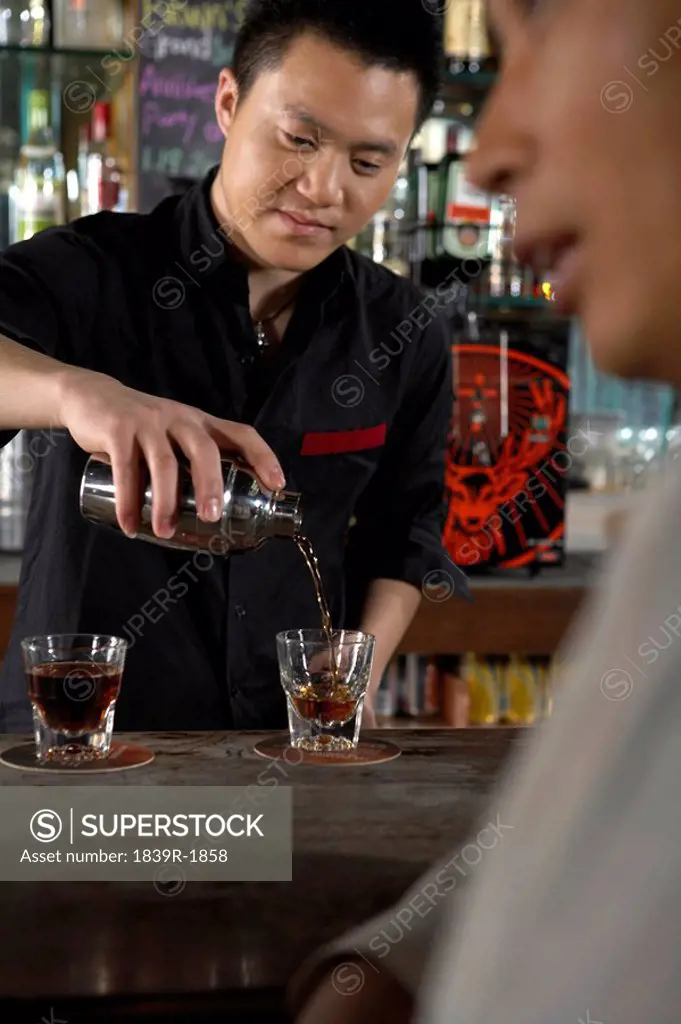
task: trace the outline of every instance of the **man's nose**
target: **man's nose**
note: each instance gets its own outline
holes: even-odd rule
[[[514,84],[512,74],[505,72],[488,98],[476,127],[476,145],[467,157],[466,174],[471,183],[480,189],[491,193],[515,195],[520,182],[529,172],[534,161],[535,147],[528,98],[519,87],[519,81]]]
[[[316,208],[330,207],[340,205],[343,198],[343,179],[341,155],[336,153],[331,149],[317,151],[312,158],[306,157],[303,173],[297,183],[298,191]]]

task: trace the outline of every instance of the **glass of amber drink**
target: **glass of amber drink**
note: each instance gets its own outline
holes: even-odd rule
[[[355,749],[358,743],[364,702],[371,676],[375,639],[373,635],[351,630],[333,630],[329,633],[321,629],[302,629],[282,632],[276,636],[281,680],[287,699],[290,742],[293,747],[321,753],[333,753]]]
[[[103,759],[109,755],[114,723],[115,706],[119,693],[128,644],[124,639],[107,635],[64,634],[26,637],[21,644],[29,695],[32,706],[37,758],[39,763],[54,762],[74,768],[86,761]]]

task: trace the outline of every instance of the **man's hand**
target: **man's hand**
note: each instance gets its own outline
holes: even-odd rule
[[[337,965],[325,975],[296,1020],[296,1024],[378,1024],[385,1021],[391,1024],[408,1024],[412,1020],[413,1006],[412,999],[388,972],[374,973],[365,961],[349,959],[347,962]]]
[[[219,522],[223,509],[223,485],[220,459],[222,450],[236,453],[248,463],[266,489],[277,490],[285,485],[284,475],[275,454],[251,426],[218,418],[177,402],[148,395],[128,388],[109,376],[91,371],[68,368],[61,375],[59,394],[59,420],[80,447],[90,454],[105,453],[111,461],[116,492],[116,513],[121,528],[129,535],[136,533],[139,520],[140,457],[145,460],[150,472],[153,499],[152,522],[154,533],[160,538],[170,538],[174,532],[177,507],[178,465],[172,444],[179,446],[189,460],[199,516],[205,522]]]

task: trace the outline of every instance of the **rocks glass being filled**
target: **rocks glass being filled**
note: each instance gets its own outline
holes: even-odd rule
[[[291,746],[309,751],[334,753],[355,749],[358,743],[365,696],[370,682],[375,640],[372,635],[353,630],[332,630],[329,636],[324,629],[302,629],[282,632],[276,636],[281,680],[286,694]]]

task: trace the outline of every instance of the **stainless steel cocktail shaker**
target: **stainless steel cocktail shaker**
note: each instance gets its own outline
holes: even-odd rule
[[[143,493],[138,538],[166,547],[182,550],[207,550],[216,555],[255,549],[272,537],[295,537],[301,532],[302,522],[299,494],[285,491],[271,493],[263,490],[251,471],[226,458],[222,460],[224,488],[223,515],[218,523],[206,523],[198,518],[189,464],[180,461],[177,528],[170,539],[157,538],[152,529],[152,497],[148,474]],[[91,456],[86,466],[80,488],[80,510],[85,519],[97,525],[106,525],[120,530],[115,512],[115,491],[111,464]]]

